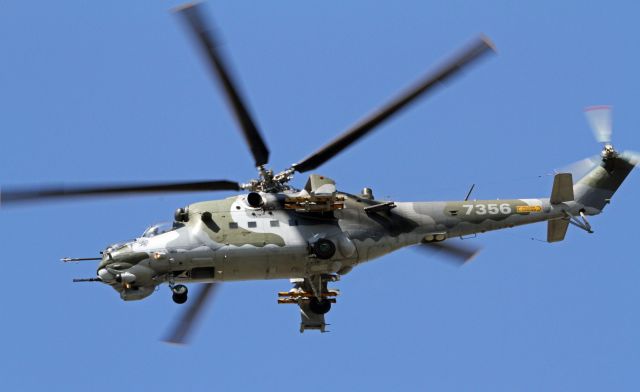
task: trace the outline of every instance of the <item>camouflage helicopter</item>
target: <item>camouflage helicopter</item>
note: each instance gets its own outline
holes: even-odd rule
[[[197,42],[220,85],[255,161],[259,177],[246,183],[225,180],[192,182],[65,187],[41,187],[29,189],[4,189],[0,194],[2,205],[64,198],[205,191],[243,191],[239,195],[220,200],[198,202],[176,210],[171,224],[150,226],[138,239],[108,246],[97,258],[67,258],[63,261],[99,260],[95,277],[75,280],[97,282],[112,286],[124,301],[142,300],[152,294],[160,284],[169,284],[174,302],[182,304],[188,301],[187,283],[199,283],[200,287],[166,341],[184,344],[195,319],[220,282],[267,279],[290,279],[294,288],[278,293],[278,303],[298,305],[301,316],[300,330],[326,330],[325,316],[336,301],[339,291],[328,286],[358,265],[407,246],[437,249],[461,262],[471,259],[479,249],[460,245],[449,239],[538,222],[548,222],[547,241],[562,241],[570,224],[592,233],[587,216],[599,214],[640,159],[637,153],[616,151],[611,143],[611,120],[609,107],[593,107],[587,113],[597,139],[604,146],[599,157],[586,161],[588,173],[574,184],[572,173],[559,173],[555,175],[550,197],[500,200],[468,200],[436,202],[400,202],[376,200],[371,189],[365,187],[359,195],[339,191],[331,178],[311,173],[302,190],[289,185],[295,173],[305,173],[316,169],[409,105],[494,49],[488,38],[480,37],[419,81],[308,157],[279,173],[267,168],[269,151],[238,89],[200,5],[188,5],[177,10]]]

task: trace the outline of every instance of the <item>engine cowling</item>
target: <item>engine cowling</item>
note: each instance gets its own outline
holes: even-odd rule
[[[188,222],[189,218],[188,208],[184,207],[186,208],[177,208],[174,214],[174,220],[177,222]]]
[[[259,208],[263,206],[264,204],[264,199],[260,193],[256,192],[250,192],[246,197],[246,201],[249,206],[253,208]]]

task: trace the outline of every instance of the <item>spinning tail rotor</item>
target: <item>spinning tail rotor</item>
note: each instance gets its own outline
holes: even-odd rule
[[[612,107],[607,105],[602,105],[598,106],[592,106],[585,108],[585,114],[593,132],[594,136],[597,141],[606,145],[611,143],[612,129]]]
[[[613,130],[612,111],[612,106],[606,105],[598,105],[585,108],[585,115],[588,123],[592,130],[595,140],[603,145],[601,153],[573,163],[563,168],[562,172],[570,172],[576,180],[581,178],[600,165],[606,165],[608,161],[614,158],[619,158],[634,166],[640,163],[640,154],[633,151],[628,151],[618,152],[614,147],[612,143]]]
[[[599,106],[592,106],[585,108],[585,114],[594,134],[595,140],[604,145],[601,154],[602,161],[612,157],[620,157],[635,166],[640,162],[640,154],[636,152],[627,150],[619,154],[612,145],[612,135],[613,131],[612,126],[612,107],[607,105],[601,105]]]
[[[585,108],[585,115],[594,135],[596,141],[603,144],[603,148],[601,152],[601,158],[604,160],[614,157],[618,155],[611,142],[612,138],[612,107],[607,105],[600,105],[598,106],[592,106]]]

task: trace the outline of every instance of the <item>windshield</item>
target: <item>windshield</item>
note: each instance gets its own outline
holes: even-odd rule
[[[112,244],[110,245],[106,248],[106,252],[112,252],[117,251],[129,245],[131,241],[124,241],[126,242],[121,242]]]
[[[164,223],[159,223],[151,226],[147,229],[146,229],[142,235],[142,238],[150,238],[165,233],[174,229],[173,225],[171,223],[167,222],[162,222]]]

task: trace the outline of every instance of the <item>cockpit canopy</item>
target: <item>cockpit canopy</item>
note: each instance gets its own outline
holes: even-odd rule
[[[124,241],[126,242],[121,242],[112,244],[108,246],[107,247],[105,251],[106,252],[108,253],[118,251],[128,246],[130,242],[131,241]]]
[[[169,222],[161,222],[163,223],[158,223],[151,226],[145,230],[141,237],[144,238],[150,238],[170,231],[175,229],[174,225]]]

